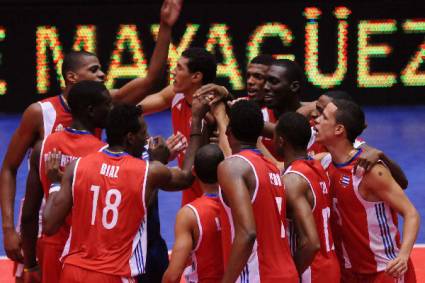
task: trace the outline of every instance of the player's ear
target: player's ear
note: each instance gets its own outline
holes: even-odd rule
[[[200,72],[196,72],[192,74],[192,82],[195,83],[201,83],[202,85],[203,76],[204,75]]]
[[[68,83],[73,84],[77,83],[78,81],[78,74],[74,72],[70,71],[67,71],[65,75],[65,79]]]
[[[335,128],[335,135],[337,136],[341,135],[346,131],[345,126],[341,124],[337,124]]]
[[[293,81],[290,86],[291,91],[295,93],[297,93],[300,89],[300,82],[298,81]]]

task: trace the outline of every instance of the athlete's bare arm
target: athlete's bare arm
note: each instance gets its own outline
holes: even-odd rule
[[[190,139],[189,143],[183,164],[182,169],[178,168],[173,168],[169,169],[160,163],[155,161],[151,162],[148,174],[148,201],[150,198],[150,193],[157,188],[161,188],[165,190],[174,191],[180,190],[189,186],[190,186],[193,181],[194,177],[192,174],[192,169],[196,153],[204,141],[202,130],[202,121],[209,108],[208,104],[209,100],[202,97],[194,99],[192,105],[192,119]]]
[[[16,190],[16,176],[18,169],[24,158],[26,153],[37,141],[42,139],[44,134],[44,130],[41,110],[41,106],[37,103],[33,103],[27,108],[23,114],[22,119],[17,129],[14,133],[8,147],[3,163],[0,176],[0,194],[2,214],[3,231],[4,241],[4,246],[7,256],[11,259],[17,261],[22,261],[23,259],[20,248],[20,238],[15,229],[14,220],[14,205]]]
[[[142,106],[143,113],[144,115],[163,111],[171,107],[172,101],[175,95],[172,84],[170,85],[165,88],[159,92],[148,96],[141,101],[138,105]]]
[[[370,170],[379,160],[383,161],[390,171],[392,176],[402,189],[406,189],[408,185],[408,181],[406,176],[400,166],[394,161],[389,158],[384,152],[380,150],[370,146],[365,143],[360,147],[364,150],[360,156],[357,164],[355,170],[359,170],[359,167],[363,168],[366,172]]]
[[[389,206],[402,216],[404,220],[403,229],[403,237],[400,250],[398,256],[393,260],[388,263],[386,272],[395,277],[399,277],[405,273],[407,269],[407,263],[412,249],[416,239],[419,228],[420,217],[416,209],[405,194],[401,188],[393,178],[388,169],[384,166],[380,164],[377,164],[364,176],[359,188],[361,193],[363,192],[370,193],[372,198],[386,202]]]
[[[183,0],[164,0],[163,4],[161,8],[160,25],[156,46],[152,55],[146,78],[136,78],[117,90],[112,90],[111,93],[114,101],[129,103],[137,103],[147,96],[161,79],[163,75],[168,56],[169,44],[171,40],[171,32],[173,27],[179,16]]]
[[[64,175],[60,186],[60,190],[51,195],[47,200],[43,215],[43,233],[47,235],[51,235],[57,232],[57,231],[64,222],[67,216],[70,212],[72,208],[73,201],[72,194],[72,186],[74,170],[76,165],[76,161],[74,161],[66,167]]]
[[[218,102],[211,107],[211,111],[217,124],[218,136],[218,144],[221,149],[222,150],[225,157],[231,156],[232,152],[232,151],[228,141],[227,134],[226,134],[228,123],[229,125],[229,119],[226,113],[226,111],[225,104],[222,102]]]
[[[21,225],[22,247],[24,255],[24,264],[27,269],[33,267],[37,264],[36,257],[36,247],[39,225],[39,212],[43,197],[43,191],[39,176],[39,162],[40,158],[41,142],[38,142],[33,149],[30,160],[30,168],[27,180],[25,199],[22,214]]]
[[[229,158],[220,163],[218,170],[218,181],[223,191],[226,202],[231,209],[233,220],[235,237],[232,245],[231,252],[224,274],[222,282],[231,283],[235,282],[246,264],[252,251],[256,238],[256,228],[254,215],[251,200],[251,194],[250,186],[247,182],[253,174],[252,168],[246,162],[239,158]]]
[[[298,237],[297,245],[297,249],[294,256],[294,260],[299,274],[302,274],[311,264],[316,254],[320,248],[320,243],[315,222],[312,211],[313,204],[308,200],[307,191],[310,190],[309,185],[304,178],[294,173],[290,173],[282,176],[282,180],[285,186],[288,214],[295,223]]]
[[[187,265],[188,260],[191,252],[196,245],[194,232],[197,228],[196,222],[196,218],[192,210],[188,207],[184,207],[179,210],[176,218],[175,229],[175,240],[172,251],[169,265],[166,271],[163,276],[162,283],[176,283],[180,282],[182,273]]]

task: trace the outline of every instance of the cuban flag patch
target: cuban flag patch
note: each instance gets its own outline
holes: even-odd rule
[[[351,180],[349,176],[345,175],[342,175],[340,180],[340,184],[344,187],[347,187],[350,183]]]

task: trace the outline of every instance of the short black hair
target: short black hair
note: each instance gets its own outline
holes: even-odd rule
[[[222,151],[217,144],[207,144],[200,148],[197,152],[195,158],[194,165],[194,169],[197,176],[203,183],[212,184],[217,183],[217,169],[220,162],[224,160],[224,155]]]
[[[207,84],[212,82],[216,79],[217,65],[216,60],[214,55],[205,49],[196,47],[192,47],[194,48],[189,48],[185,50],[182,54],[182,56],[188,59],[188,68],[191,73],[199,72],[203,74],[202,84]]]
[[[92,56],[96,57],[97,56],[93,53],[86,51],[83,50],[79,51],[72,51],[66,54],[63,61],[61,69],[63,78],[66,79],[65,77],[67,72],[70,71],[74,71],[80,67],[81,65],[81,57],[86,56]]]
[[[354,143],[355,139],[361,134],[366,127],[365,119],[365,115],[363,111],[359,105],[354,102],[343,99],[334,99],[332,102],[337,108],[335,115],[335,119],[338,124],[343,124],[346,130],[347,136],[350,142]]]
[[[271,56],[273,55],[265,54],[261,54],[253,58],[250,62],[250,64],[258,64],[268,66],[272,65],[275,59]]]
[[[128,133],[135,133],[139,131],[141,127],[139,120],[141,116],[142,112],[141,108],[138,106],[126,104],[118,104],[113,107],[109,115],[106,130],[107,142],[110,146],[123,145],[125,138]]]
[[[261,110],[258,105],[254,102],[246,100],[240,100],[235,103],[229,110],[229,117],[230,121],[229,123],[230,129],[233,135],[240,141],[255,143],[260,135],[264,127],[264,123],[263,116]]]
[[[295,149],[302,150],[306,150],[312,134],[311,127],[306,117],[296,112],[288,112],[282,115],[281,115],[276,126],[275,131],[277,135],[282,137]]]
[[[279,60],[274,60],[271,65],[274,66],[279,66],[286,69],[287,70],[286,74],[288,79],[290,83],[295,81],[299,81],[301,86],[302,84],[303,86],[304,78],[304,73],[302,69],[297,62],[287,59],[277,59]]]
[[[347,92],[342,90],[332,90],[324,93],[323,95],[327,96],[333,100],[336,99],[343,99],[351,101],[353,101],[353,99],[351,95]]]
[[[95,106],[105,101],[105,95],[109,95],[109,93],[103,82],[85,80],[75,83],[71,88],[68,95],[67,101],[70,108],[72,116],[76,117],[80,117],[86,114],[88,106]]]

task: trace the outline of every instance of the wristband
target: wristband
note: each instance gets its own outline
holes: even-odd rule
[[[61,187],[60,183],[55,183],[57,182],[53,183],[50,185],[49,194],[51,194],[51,193],[60,191]]]
[[[40,267],[38,263],[37,264],[30,268],[24,268],[24,272],[36,272],[40,270]]]

